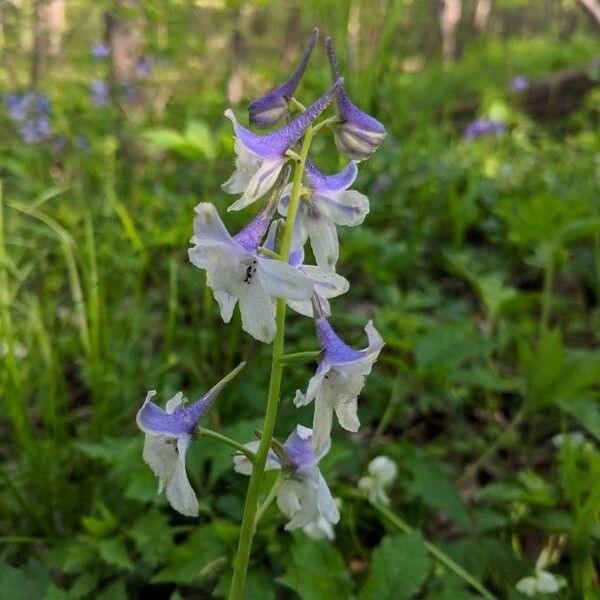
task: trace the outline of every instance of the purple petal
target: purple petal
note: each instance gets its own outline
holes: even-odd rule
[[[161,435],[181,436],[192,432],[202,417],[210,407],[218,394],[227,383],[238,374],[245,365],[244,361],[222,379],[201,398],[189,406],[176,408],[174,412],[169,414],[152,402],[147,399],[137,414],[136,420],[138,425],[143,431]]]
[[[301,426],[297,426],[293,433],[287,439],[284,445],[284,448],[289,459],[293,466],[296,470],[305,468],[313,465],[317,463],[318,459],[312,448],[312,430]]]
[[[324,175],[318,171],[313,162],[307,159],[305,173],[309,185],[313,190],[321,192],[340,192],[345,190],[355,181],[358,171],[357,166],[355,162],[351,162],[341,171],[332,175]]]
[[[342,84],[342,79],[335,82],[333,87],[316,101],[301,115],[286,126],[280,129],[265,135],[257,135],[237,123],[231,112],[226,110],[226,115],[233,120],[235,131],[238,139],[249,152],[260,158],[268,159],[283,158],[286,152],[303,134],[307,128],[326,108],[332,97]]]
[[[341,339],[333,329],[327,320],[322,316],[318,316],[315,321],[315,325],[320,344],[323,350],[323,355],[325,360],[333,365],[343,363],[353,362],[360,359],[364,356],[363,352],[354,350]]]
[[[376,150],[386,134],[384,126],[376,119],[356,107],[347,96],[342,84],[336,93],[336,103],[338,116],[341,122],[336,131],[335,139],[339,148],[354,160],[361,160],[367,158]],[[339,80],[339,68],[332,40],[329,36],[326,40],[327,51],[334,80]]]
[[[288,101],[292,96],[296,89],[306,69],[310,56],[318,38],[318,29],[315,28],[307,43],[301,60],[297,67],[289,79],[285,83],[252,102],[249,106],[249,120],[252,125],[263,128],[267,128],[272,126],[279,120],[288,114]]]

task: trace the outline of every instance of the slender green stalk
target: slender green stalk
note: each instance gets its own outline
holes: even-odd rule
[[[488,600],[497,600],[496,597],[462,567],[435,545],[425,539],[424,544],[429,553],[433,555],[438,560]],[[383,516],[402,531],[406,533],[412,533],[414,529],[390,509],[378,503],[371,503],[374,508]]]
[[[198,426],[197,431],[200,436],[211,438],[224,444],[228,445],[244,455],[252,462],[254,462],[256,455],[243,445],[228,437],[213,430]]]
[[[248,567],[255,528],[255,523],[258,506],[258,499],[268,453],[275,425],[279,400],[283,366],[285,325],[286,303],[284,299],[278,298],[276,306],[276,331],[273,347],[271,373],[266,411],[261,438],[247,492],[233,576],[229,593],[229,600],[242,600],[244,592],[246,574]],[[308,153],[314,134],[314,128],[309,128],[304,137],[299,160],[296,164],[286,221],[280,251],[282,259],[287,262],[289,258],[294,222],[299,203],[302,178]]]
[[[281,357],[280,362],[283,364],[290,364],[302,362],[314,361],[320,356],[321,352],[320,349],[316,351],[309,351],[286,354]]]
[[[256,527],[262,518],[264,514],[271,504],[275,498],[281,486],[285,480],[284,476],[281,472],[274,484],[266,498],[259,508],[256,514],[254,526]]]

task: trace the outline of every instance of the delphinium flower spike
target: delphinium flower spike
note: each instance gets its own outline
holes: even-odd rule
[[[333,413],[335,412],[339,423],[346,430],[356,432],[361,425],[357,415],[357,398],[364,384],[365,376],[369,374],[384,344],[383,340],[373,325],[372,321],[368,322],[365,329],[369,341],[367,348],[357,351],[346,344],[337,334],[324,316],[318,301],[313,301],[313,307],[316,331],[323,352],[316,371],[309,383],[305,394],[297,390],[294,402],[296,406],[304,406],[314,399],[315,403],[313,422],[313,446],[317,452],[330,443]]]
[[[314,288],[313,283],[299,270],[279,260],[274,260],[258,252],[259,245],[266,232],[283,189],[284,182],[273,194],[271,199],[250,223],[233,237],[227,232],[214,206],[209,203],[201,203],[196,206],[197,215],[194,221],[194,234],[190,242],[194,245],[189,250],[189,259],[194,265],[207,271],[207,283],[219,305],[223,321],[229,323],[235,306],[239,302],[243,330],[259,340],[267,343],[272,341],[276,330],[274,297],[302,301],[310,298]]]
[[[186,407],[182,392],[178,393],[166,403],[166,410],[162,409],[150,400],[157,394],[154,390],[148,392],[145,402],[137,414],[136,421],[139,428],[146,434],[144,445],[143,458],[159,479],[158,494],[165,490],[169,502],[173,508],[184,515],[198,516],[198,502],[187,476],[185,464],[185,457],[195,429],[200,420],[210,407],[223,387],[236,376],[246,363],[241,363],[198,400]]]
[[[330,527],[339,521],[339,511],[325,480],[318,467],[318,462],[329,451],[330,445],[325,444],[318,453],[313,450],[311,441],[312,430],[298,424],[295,429],[277,453],[270,449],[267,457],[266,470],[281,470],[285,479],[277,492],[277,503],[280,509],[290,520],[285,527],[287,531],[323,521]],[[247,457],[238,453],[234,458],[234,468],[239,474],[251,475],[253,467]],[[247,448],[253,452],[257,452],[259,441],[247,443]]]
[[[336,103],[337,112],[340,123],[333,130],[337,147],[353,160],[364,160],[376,151],[386,134],[385,128],[379,121],[359,109],[350,101],[342,84],[336,92]],[[333,79],[338,80],[340,76],[336,53],[331,37],[327,37],[325,42]]]
[[[302,57],[297,67],[290,77],[285,83],[257,99],[250,104],[248,109],[249,113],[249,121],[251,125],[261,128],[267,128],[271,127],[284,118],[290,113],[289,103],[304,74],[313,49],[318,39],[318,29],[315,27],[307,43]]]
[[[336,225],[356,226],[362,223],[369,210],[369,202],[366,196],[354,190],[347,189],[354,182],[358,171],[356,163],[350,162],[341,172],[331,175],[322,175],[311,161],[307,159],[305,174],[307,192],[297,212],[297,226],[302,246],[309,239],[318,266],[325,271],[334,271],[339,255],[339,246]],[[289,190],[283,197],[278,209],[283,215],[287,215],[287,206],[289,199]]]
[[[240,198],[230,206],[228,210],[239,210],[249,205],[269,191],[275,183],[287,158],[286,154],[301,137],[304,132],[325,109],[333,96],[342,84],[342,79],[336,81],[332,88],[316,101],[301,115],[284,127],[265,135],[258,135],[245,128],[238,123],[233,112],[229,109],[224,113],[233,123],[236,136],[235,151],[237,155],[235,171],[228,181],[222,185],[223,190],[231,194],[243,194]]]

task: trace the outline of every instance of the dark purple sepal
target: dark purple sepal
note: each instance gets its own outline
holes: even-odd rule
[[[307,43],[301,60],[297,67],[288,80],[282,85],[253,101],[249,106],[249,121],[251,125],[261,128],[268,128],[274,125],[289,114],[289,108],[288,103],[298,86],[305,72],[310,56],[318,38],[318,29],[315,28],[312,33]]]
[[[336,93],[336,108],[340,123],[333,128],[337,147],[353,160],[363,160],[369,157],[376,151],[386,134],[385,128],[378,120],[357,108],[349,99],[342,84]],[[340,76],[336,53],[332,40],[329,36],[325,41],[333,79],[337,81]]]
[[[307,110],[285,127],[264,135],[258,135],[245,128],[235,121],[234,126],[237,137],[246,149],[257,157],[265,159],[280,159],[284,157],[286,152],[296,143],[311,124],[325,109],[333,96],[343,83],[342,78],[335,83],[333,87],[312,104]],[[225,112],[229,116],[233,118],[232,113]]]
[[[351,162],[341,171],[332,175],[324,175],[318,171],[312,162],[307,158],[305,168],[305,176],[310,188],[318,192],[340,192],[345,190],[353,183],[356,178],[358,171],[356,163]]]
[[[360,359],[364,356],[364,352],[354,350],[341,339],[333,329],[325,317],[319,315],[315,320],[315,325],[318,338],[323,351],[323,356],[326,361],[333,365],[346,363],[355,361]]]

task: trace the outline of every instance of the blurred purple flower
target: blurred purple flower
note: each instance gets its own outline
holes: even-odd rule
[[[512,79],[509,85],[511,91],[516,92],[521,92],[525,90],[529,87],[529,80],[526,76],[518,75]]]
[[[110,54],[110,45],[103,43],[95,43],[92,48],[92,55],[94,59],[99,60],[107,58]]]
[[[480,118],[468,124],[463,134],[463,139],[472,139],[488,135],[500,135],[506,133],[507,127],[505,123],[499,120]]]
[[[75,138],[74,143],[77,148],[86,154],[89,154],[91,151],[91,146],[88,140],[85,136],[81,135],[77,135]]]
[[[13,122],[18,123],[18,130],[24,142],[28,144],[38,143],[48,138],[51,134],[49,119],[51,108],[50,102],[45,95],[34,92],[28,92],[24,94],[14,93],[9,94],[4,98],[8,109],[8,116]]]
[[[107,82],[103,80],[96,79],[91,82],[90,87],[90,92],[91,100],[94,105],[99,107],[108,105],[110,101],[110,90]]]
[[[135,69],[135,74],[136,78],[140,79],[144,79],[148,78],[151,74],[152,70],[152,64],[150,59],[146,56],[141,56],[138,60]]]

